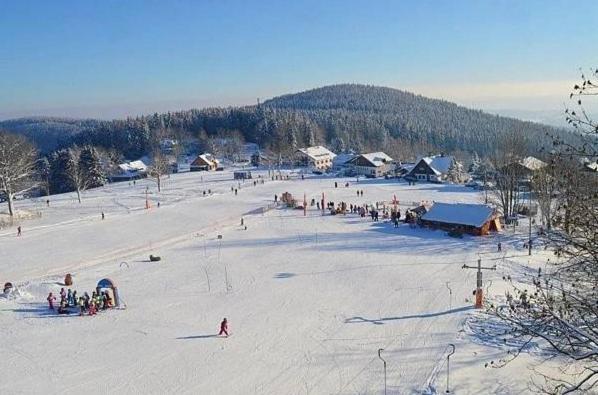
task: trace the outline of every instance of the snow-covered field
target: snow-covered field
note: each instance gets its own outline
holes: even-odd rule
[[[261,212],[286,190],[302,200],[320,199],[323,192],[327,201],[361,204],[399,199],[401,211],[423,200],[480,203],[484,199],[479,193],[460,186],[425,184],[410,186],[396,181],[314,178],[242,183],[237,196],[230,189],[239,185],[228,172],[173,174],[159,194],[151,180],[114,184],[85,193],[82,205],[70,194],[51,196],[49,208],[44,199],[17,202],[17,209],[36,214],[21,223],[23,235],[17,238],[15,227],[0,229],[0,282],[12,281],[20,295],[13,299],[0,298],[0,394],[60,393],[73,394],[138,393],[245,394],[384,394],[383,365],[377,354],[379,348],[387,364],[388,394],[445,392],[447,344],[457,345],[451,361],[451,391],[458,394],[525,393],[533,358],[527,355],[501,370],[484,367],[504,354],[505,346],[485,340],[474,332],[480,316],[470,307],[476,271],[462,269],[463,264],[474,265],[480,256],[489,265],[497,264],[497,271],[483,273],[491,289],[501,290],[501,278],[519,264],[533,265],[520,247],[522,235],[509,230],[489,237],[450,238],[443,232],[375,222],[354,215],[324,216],[313,207],[306,211],[277,208]],[[91,292],[98,280],[107,277],[115,280],[127,309],[105,311],[96,316],[58,316],[49,312],[45,300],[49,291],[58,292],[66,273],[73,273],[74,289]],[[228,317],[232,337],[222,338],[216,336],[222,317]],[[152,209],[144,210],[147,186]],[[149,254],[161,255],[161,262],[148,262]],[[501,241],[506,254],[496,253],[496,242]],[[239,225],[243,216],[247,230]]]

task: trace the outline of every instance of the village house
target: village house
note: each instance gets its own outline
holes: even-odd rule
[[[173,154],[179,144],[177,140],[176,139],[168,138],[164,138],[166,139],[161,139],[159,143],[160,149],[160,151],[164,154],[168,155],[169,154]]]
[[[250,158],[251,164],[251,165],[256,167],[263,166],[269,166],[273,164],[274,160],[269,156],[258,150],[252,154]]]
[[[332,167],[333,160],[336,155],[323,146],[315,146],[299,149],[296,152],[297,163],[302,166],[310,167],[319,170],[326,170]]]
[[[430,209],[426,213],[422,215],[419,221],[420,225],[426,227],[464,234],[469,234],[478,236],[482,235],[486,235],[491,231],[499,231],[501,227],[500,221],[495,209],[483,204],[471,204],[457,203],[453,204],[445,203],[434,203]]]
[[[191,171],[216,171],[219,165],[219,162],[213,155],[208,153],[203,153],[205,154],[200,155],[191,163],[190,168]]]
[[[182,173],[191,171],[191,164],[187,157],[180,157],[171,162],[171,166],[173,174],[174,173]]]
[[[141,160],[138,160],[120,164],[116,166],[108,178],[110,182],[129,181],[143,178],[147,177],[147,172],[148,168],[146,164]]]
[[[501,168],[499,172],[503,174],[507,174],[516,178],[518,182],[518,187],[522,190],[529,190],[531,186],[531,181],[535,173],[536,173],[548,164],[532,156],[529,156],[521,160],[509,164]]]
[[[446,179],[448,172],[455,160],[454,156],[436,155],[438,156],[424,157],[417,160],[415,166],[406,174],[404,178],[409,181],[441,182],[442,182]]]
[[[355,175],[363,175],[367,177],[380,177],[385,175],[394,171],[395,166],[393,158],[392,158],[383,152],[373,152],[375,153],[360,154],[347,162]]]
[[[583,158],[581,161],[582,167],[584,171],[592,173],[598,173],[598,162],[596,161],[591,161],[591,160],[587,158]]]
[[[353,153],[340,153],[335,156],[332,163],[332,169],[335,171],[342,171],[348,169],[350,165],[349,166],[349,161],[356,157],[357,155]]]

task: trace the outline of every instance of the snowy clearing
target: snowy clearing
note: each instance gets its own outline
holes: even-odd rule
[[[520,246],[523,235],[510,229],[488,237],[450,238],[443,232],[373,221],[353,214],[330,216],[310,207],[307,211],[278,208],[261,212],[286,190],[300,200],[321,200],[358,204],[391,201],[396,194],[402,212],[420,201],[481,203],[481,194],[461,186],[426,184],[411,186],[392,180],[367,180],[314,178],[242,183],[237,196],[230,189],[240,185],[227,172],[175,174],[165,182],[160,195],[151,180],[114,184],[84,193],[83,204],[78,204],[74,194],[51,196],[49,207],[44,198],[16,202],[19,210],[39,214],[20,222],[24,234],[17,238],[15,227],[0,229],[0,281],[16,284],[20,295],[13,299],[0,298],[0,347],[3,351],[0,373],[0,394],[50,393],[329,394],[383,394],[383,365],[376,351],[381,348],[388,365],[388,394],[445,393],[447,344],[454,343],[458,349],[451,359],[451,391],[459,394],[526,393],[531,366],[538,361],[527,355],[503,369],[484,368],[486,363],[497,358],[509,346],[476,340],[476,319],[484,319],[472,309],[472,291],[475,287],[475,270],[462,270],[462,264],[474,265],[479,257],[498,266],[496,272],[483,273],[492,291],[503,292],[501,277],[513,271],[513,262],[532,266],[542,261],[539,256],[530,261]],[[127,309],[110,309],[93,317],[59,316],[47,310],[46,295],[59,292],[65,273],[73,273],[74,289],[91,292],[100,278],[114,279]],[[216,336],[221,318],[228,317],[232,337],[222,339]],[[149,254],[162,256],[161,262],[148,262]],[[145,211],[146,187],[152,208]],[[505,253],[496,253],[496,242],[501,241]],[[357,197],[356,190],[364,190],[364,197]]]

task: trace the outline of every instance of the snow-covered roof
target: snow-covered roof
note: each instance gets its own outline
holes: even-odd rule
[[[421,217],[422,220],[426,220],[450,224],[458,224],[479,227],[491,219],[494,213],[494,208],[481,204],[471,204],[457,203],[453,204],[447,203],[434,203],[431,209]]]
[[[355,154],[345,153],[341,153],[337,155],[336,155],[333,160],[333,164],[339,166],[346,164],[347,162],[356,157],[356,155]]]
[[[332,159],[337,156],[333,152],[322,146],[314,146],[312,147],[302,148],[298,150],[309,157],[314,160],[319,160],[328,157]]]
[[[219,161],[211,154],[207,153],[197,156],[207,163],[212,163],[218,165],[219,163]]]
[[[532,156],[528,156],[520,161],[519,163],[526,168],[532,171],[535,171],[540,169],[548,165],[544,162]]]
[[[362,157],[377,167],[381,166],[389,162],[393,162],[393,158],[383,152],[376,152],[372,153],[362,154],[360,156]]]
[[[598,172],[598,163],[596,162],[588,162],[584,164],[585,168],[592,171]]]
[[[410,172],[415,166],[415,164],[413,163],[402,163],[399,169],[401,169],[405,171],[406,172]]]
[[[127,163],[119,164],[118,166],[122,171],[129,172],[147,171],[147,166],[144,162],[140,160],[135,160],[137,161],[132,161]]]
[[[420,158],[417,162],[424,160],[432,169],[436,175],[446,174],[454,160],[454,156],[434,156],[430,157],[424,157]]]

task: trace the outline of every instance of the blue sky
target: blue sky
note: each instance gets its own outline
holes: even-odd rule
[[[390,86],[455,101],[469,106],[493,110],[547,111],[559,110],[566,99],[570,83],[578,78],[579,69],[598,66],[598,30],[592,22],[598,14],[598,1],[321,1],[150,1],[59,1],[0,1],[0,118],[37,114],[83,116],[110,118],[133,114],[216,105],[252,104],[258,99],[340,82],[354,82]]]

